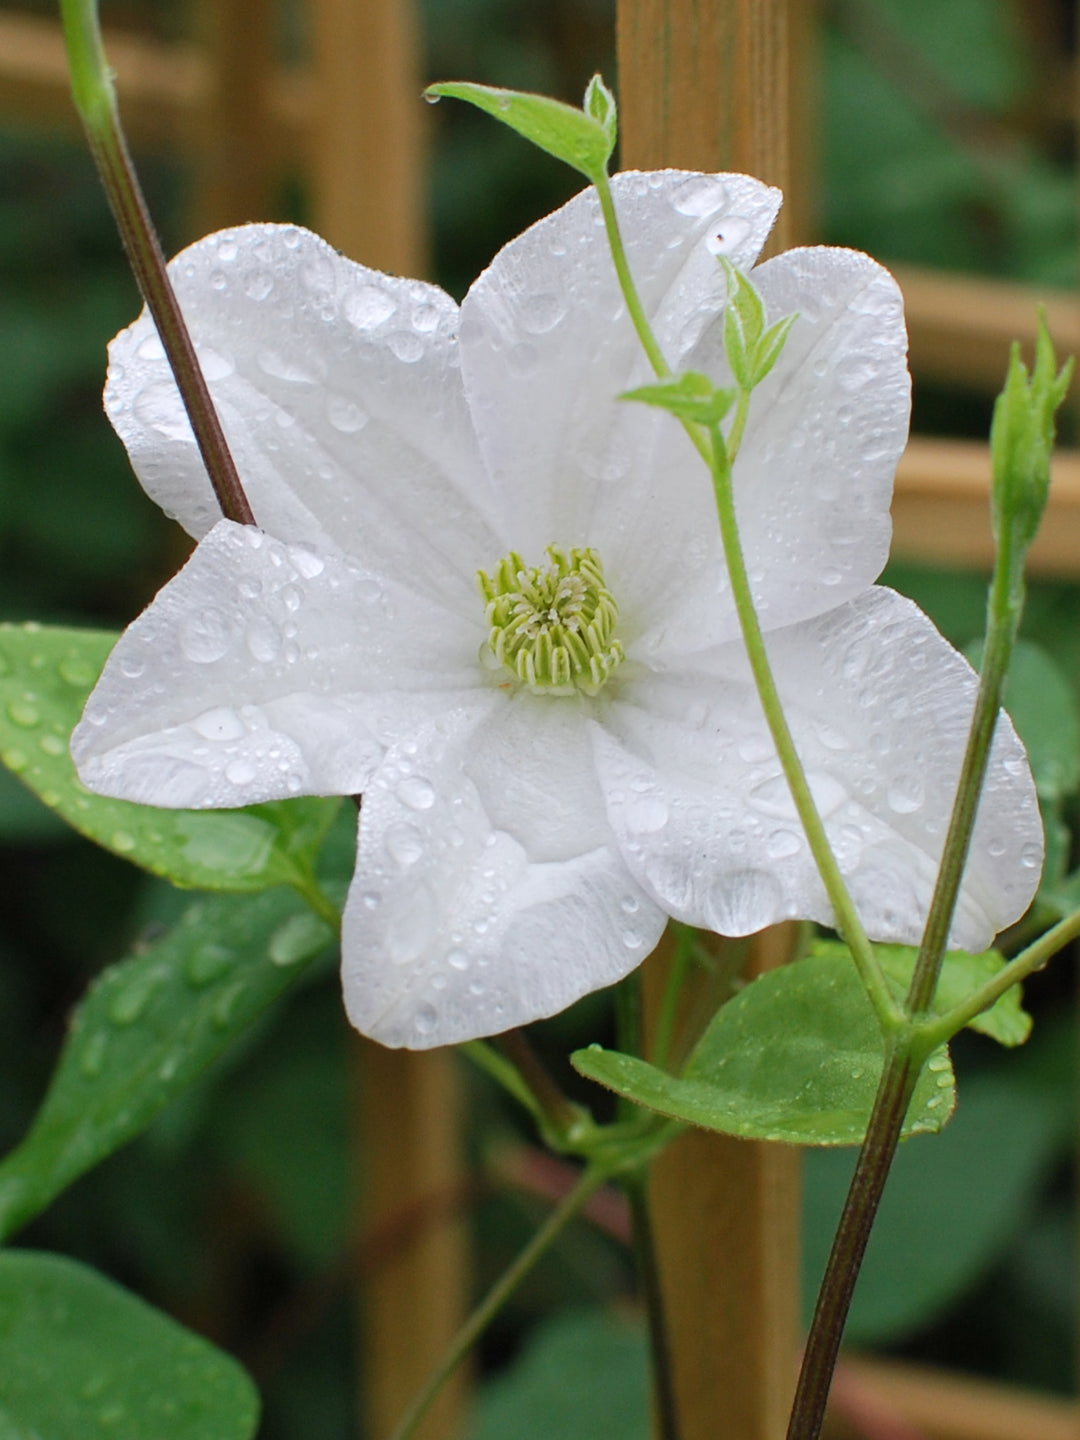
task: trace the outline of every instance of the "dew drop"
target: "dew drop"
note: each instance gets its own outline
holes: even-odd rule
[[[1030,842],[1023,847],[1020,857],[1021,864],[1026,868],[1033,869],[1041,866],[1043,854],[1042,848],[1038,843]]]
[[[334,428],[344,434],[352,434],[360,431],[366,426],[370,417],[356,402],[344,396],[332,392],[327,396],[326,405],[327,417]]]
[[[7,709],[8,715],[12,722],[23,728],[32,728],[38,725],[41,719],[39,710],[26,698],[9,702]]]
[[[234,963],[234,954],[229,948],[215,942],[208,942],[198,945],[189,953],[185,960],[184,969],[185,976],[191,985],[197,988],[204,988],[218,980],[231,969]]]
[[[104,1031],[98,1031],[87,1037],[80,1053],[79,1067],[83,1075],[88,1079],[96,1079],[102,1072],[108,1045],[108,1036]]]
[[[141,359],[148,361],[163,361],[166,357],[164,348],[158,336],[154,334],[144,339],[137,348],[136,355]],[[112,375],[113,380],[122,378],[113,370]]]
[[[691,217],[702,217],[715,212],[721,208],[726,199],[726,190],[720,182],[707,177],[693,177],[679,184],[672,193],[672,203],[675,210],[681,214]]]
[[[397,306],[393,298],[379,287],[369,285],[361,287],[346,299],[344,308],[346,317],[355,328],[362,331],[373,330],[390,318],[395,313]]]
[[[424,853],[424,841],[420,831],[414,826],[405,822],[392,825],[387,830],[385,840],[386,848],[391,857],[402,867],[407,867],[417,862]]]
[[[212,1020],[216,1028],[223,1030],[229,1027],[237,1004],[247,987],[245,980],[238,980],[229,985],[216,1000],[212,1008]]]
[[[232,374],[235,368],[233,361],[212,348],[204,346],[196,348],[200,365],[206,380],[212,382],[221,380]]]
[[[923,805],[925,796],[923,781],[917,774],[909,772],[896,776],[888,786],[886,796],[889,807],[897,814],[910,814],[919,810]]]
[[[464,950],[458,949],[454,949],[449,952],[446,958],[449,966],[455,970],[462,972],[468,970],[470,962],[468,954]]]
[[[295,358],[273,349],[264,349],[257,354],[257,364],[264,374],[294,384],[315,384],[319,376],[309,367],[303,364]]]
[[[238,739],[246,733],[246,727],[237,712],[227,707],[216,707],[201,714],[192,721],[192,727],[203,738],[216,741],[228,741]]]
[[[418,1008],[414,1022],[416,1031],[420,1034],[426,1036],[431,1035],[435,1030],[438,1020],[437,1012],[432,1005],[424,1004]]]
[[[291,546],[289,552],[291,560],[299,574],[305,579],[313,579],[322,574],[325,568],[325,562],[323,558],[312,550],[302,545]]]
[[[217,609],[207,608],[186,617],[180,628],[180,646],[187,659],[198,664],[214,663],[226,654],[232,643],[232,626],[223,612]]]
[[[269,942],[268,953],[271,962],[278,967],[288,967],[311,957],[325,946],[331,938],[329,927],[315,915],[309,912],[303,912],[289,917],[276,929]]]
[[[258,302],[267,298],[270,294],[274,285],[273,279],[269,272],[259,270],[252,273],[244,283],[244,292],[248,297]]]
[[[408,776],[399,783],[396,789],[397,798],[406,806],[416,811],[422,811],[430,809],[434,803],[436,796],[434,788],[426,779],[418,776]]]
[[[98,677],[94,667],[84,660],[73,656],[69,656],[62,660],[58,667],[58,673],[63,680],[73,686],[82,688],[93,684]]]
[[[138,972],[119,988],[111,999],[108,1011],[109,1017],[113,1024],[126,1027],[135,1023],[143,1014],[155,991],[166,977],[166,972],[159,968],[149,968]]]
[[[641,794],[629,796],[625,806],[625,822],[628,830],[634,834],[649,834],[658,832],[667,824],[670,812],[666,801],[659,794]]]
[[[769,836],[766,847],[767,853],[771,859],[781,859],[791,857],[800,851],[802,844],[800,837],[794,831],[786,829],[777,829]]]
[[[132,852],[136,846],[136,838],[129,832],[125,830],[118,830],[112,833],[110,841],[111,848],[122,855]]]
[[[536,335],[548,333],[560,323],[567,313],[567,307],[561,296],[555,293],[543,293],[529,297],[523,303],[521,322],[526,332]]]
[[[246,633],[246,644],[251,655],[259,663],[270,663],[276,658],[281,648],[281,634],[277,627],[265,616],[257,616],[249,623]]]

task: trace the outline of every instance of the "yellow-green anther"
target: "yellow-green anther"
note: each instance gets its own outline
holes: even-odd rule
[[[614,634],[619,612],[606,585],[599,556],[590,548],[566,551],[554,544],[546,549],[551,565],[528,567],[518,553],[512,552],[500,560],[490,575],[480,570],[478,577],[491,629],[485,648],[522,684],[537,694],[571,695],[578,691],[595,696],[625,657],[622,646]]]

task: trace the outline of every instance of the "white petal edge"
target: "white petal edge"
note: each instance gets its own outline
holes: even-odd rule
[[[467,605],[472,601],[476,568],[507,549],[490,529],[493,499],[464,398],[457,358],[458,305],[437,286],[381,274],[349,260],[311,233],[293,225],[242,226],[206,237],[178,255],[169,268],[257,524],[274,534],[362,557],[366,564],[400,580],[411,575],[429,593]],[[104,405],[147,492],[198,539],[214,525],[219,513],[156,330],[146,311],[112,342]]]
[[[301,793],[348,794],[358,792],[379,762],[393,726],[404,716],[413,724],[446,704],[448,696],[481,683],[475,657],[483,636],[482,614],[473,629],[428,599],[421,600],[338,554],[320,554],[309,547],[284,544],[258,530],[222,520],[199,545],[188,563],[119,639],[72,738],[72,754],[85,785],[102,794],[167,807],[202,808],[237,806]]]
[[[785,709],[834,851],[868,933],[875,939],[915,944],[921,936],[960,767],[976,686],[974,673],[914,604],[880,586],[833,613],[770,635],[767,644]],[[608,800],[608,814],[629,869],[653,898],[678,918],[729,934],[746,934],[793,916],[833,924],[832,910],[813,862],[739,645],[714,655],[712,692],[704,675],[646,681],[631,701],[613,705],[607,726],[594,728],[600,778]],[[1034,787],[1022,745],[1004,713],[999,720],[950,945],[978,951],[1024,913],[1037,888],[1042,860],[1042,830]]]
[[[499,1032],[560,1011],[586,993],[615,982],[640,963],[661,935],[667,917],[640,891],[612,846],[600,846],[561,861],[530,862],[522,844],[490,820],[466,768],[472,736],[503,697],[494,693],[484,705],[461,705],[391,750],[368,787],[361,812],[357,867],[343,918],[342,977],[347,1014],[356,1029],[387,1046],[423,1049]]]

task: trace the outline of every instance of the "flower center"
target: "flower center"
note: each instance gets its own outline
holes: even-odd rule
[[[501,559],[490,576],[481,570],[478,577],[491,627],[485,649],[533,693],[569,695],[578,691],[595,696],[625,657],[622,645],[614,636],[618,607],[606,586],[599,557],[593,549],[564,550],[552,544],[546,551],[551,563],[548,567],[528,567],[515,551]]]

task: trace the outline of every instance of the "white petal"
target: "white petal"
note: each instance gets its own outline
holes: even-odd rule
[[[559,1011],[584,994],[622,978],[653,948],[666,922],[662,911],[642,894],[611,845],[585,849],[560,860],[531,860],[523,845],[489,816],[469,772],[479,732],[506,697],[491,691],[484,703],[458,708],[391,750],[367,790],[361,816],[358,864],[345,912],[342,953],[345,1006],[355,1028],[387,1045],[426,1048],[499,1032]]]
[[[483,636],[483,625],[469,626],[431,600],[422,600],[341,556],[284,544],[254,529],[222,521],[199,545],[190,561],[120,638],[72,738],[72,752],[83,780],[95,791],[151,804],[194,808],[239,805],[300,793],[349,794],[360,790],[377,764],[400,712],[412,726],[447,703],[447,697],[480,683],[475,657]]]
[[[977,682],[970,668],[910,601],[876,587],[830,615],[771,634],[767,644],[786,712],[827,832],[870,937],[914,944],[921,936],[959,772]],[[651,680],[612,708],[607,727],[593,731],[611,821],[630,869],[650,894],[676,917],[730,934],[749,933],[789,916],[832,922],[832,912],[813,863],[739,645],[714,658],[715,689],[708,695],[705,675]],[[977,951],[1024,912],[1037,887],[1043,847],[1038,807],[1024,752],[1007,717],[1001,716],[950,943]]]
[[[742,543],[759,617],[766,630],[813,617],[859,594],[878,576],[887,558],[891,534],[889,509],[896,466],[907,440],[911,382],[906,363],[907,342],[900,290],[888,272],[867,256],[852,251],[822,247],[789,251],[757,268],[752,276],[766,303],[770,321],[799,313],[776,367],[753,394],[748,425],[735,468],[736,505]],[[707,372],[722,384],[730,375],[723,349],[723,326],[717,322],[680,364]]]
[[[457,306],[443,291],[429,284],[386,276],[349,261],[311,233],[292,226],[253,225],[207,237],[178,256],[169,266],[240,475],[259,525],[272,533],[361,556],[371,567],[468,606],[474,600],[476,569],[506,551],[482,516],[492,512],[492,500],[474,438],[457,365]],[[154,326],[145,313],[113,342],[105,406],[148,493],[197,537],[207,532],[219,515]]]
[[[611,564],[609,528],[647,529],[659,498],[682,514],[682,495],[662,493],[641,450],[641,434],[655,429],[658,418],[615,399],[630,384],[651,374],[623,303],[594,191],[590,188],[506,246],[471,289],[462,306],[462,369],[480,440],[505,507],[503,529],[532,564],[547,544],[596,544]],[[743,267],[752,263],[775,217],[780,194],[744,176],[711,176],[666,171],[615,176],[614,193],[629,260],[647,314],[654,320],[662,344],[686,343],[686,327],[696,336],[703,322],[723,305],[724,283],[714,252],[717,230],[727,231],[731,256]],[[710,492],[707,474],[694,472],[694,487]]]

